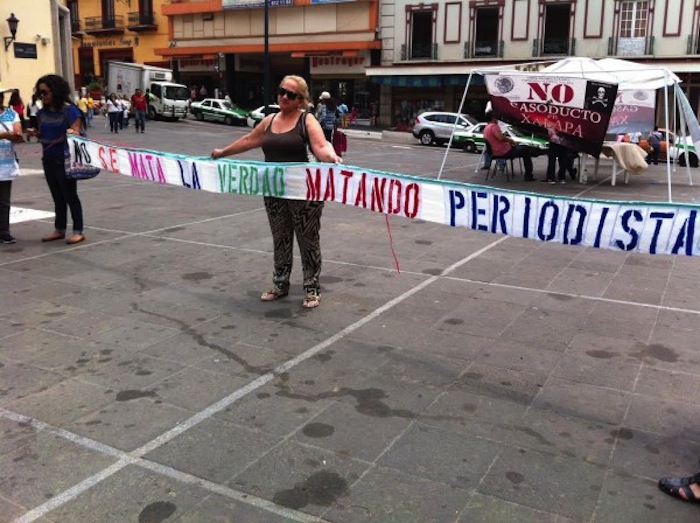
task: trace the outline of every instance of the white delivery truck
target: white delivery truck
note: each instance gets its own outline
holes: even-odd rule
[[[172,82],[173,72],[169,69],[141,64],[109,61],[107,77],[107,96],[113,92],[120,96],[126,94],[129,98],[134,94],[136,89],[141,89],[144,94],[149,91],[148,111],[150,119],[161,118],[186,118],[187,114],[190,95],[189,89],[184,85]]]

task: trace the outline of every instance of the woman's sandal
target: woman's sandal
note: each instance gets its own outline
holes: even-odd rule
[[[302,303],[302,308],[317,308],[320,304],[320,294],[314,291],[310,291],[312,292],[307,292]]]
[[[288,290],[284,290],[277,287],[265,292],[261,295],[261,301],[269,302],[270,301],[274,301],[287,296],[288,294]]]
[[[692,503],[700,503],[700,498],[696,496],[690,486],[692,484],[700,485],[700,473],[687,477],[665,477],[660,479],[658,483],[658,488],[663,492],[673,497]]]

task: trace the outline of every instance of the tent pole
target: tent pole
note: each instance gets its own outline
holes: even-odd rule
[[[666,69],[664,69],[664,89],[665,111],[664,117],[665,119],[665,126],[668,131],[669,129],[669,108],[668,85],[668,74]],[[670,156],[668,153],[668,139],[667,142],[666,166],[667,174],[668,198],[668,202],[672,202],[671,174],[670,161]]]
[[[455,121],[447,146],[437,177],[437,180],[440,180],[442,175],[448,154],[450,150],[454,134],[456,130],[457,126],[458,119],[455,119]],[[469,86],[470,85],[473,73],[473,70],[470,70],[468,80],[464,90],[462,98],[457,113],[462,115],[462,109],[464,105],[466,98]]]
[[[678,112],[680,119],[680,133],[675,137],[679,138],[679,134],[683,144],[686,167],[686,170],[688,177],[690,187],[693,185],[693,180],[690,165],[690,156],[688,148],[687,132],[688,128],[684,112],[681,108]],[[676,95],[680,89],[678,83],[674,84]],[[679,144],[677,142],[676,145],[677,157],[680,152]],[[680,97],[676,96],[676,99],[680,105]]]

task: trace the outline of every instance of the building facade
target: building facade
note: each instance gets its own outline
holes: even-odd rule
[[[73,39],[72,50],[75,67],[75,84],[77,88],[88,87],[97,83],[104,84],[107,77],[108,62],[112,60],[147,64],[170,68],[172,65],[169,59],[156,54],[153,50],[167,45],[169,40],[168,19],[160,13],[163,0],[64,0],[70,13],[70,28]]]
[[[19,2],[12,0],[0,0],[0,28],[4,41],[4,59],[0,60],[0,85],[4,88],[18,88],[26,106],[30,100],[36,80],[44,74],[60,74],[72,83],[73,75],[73,61],[70,52],[70,30],[69,13],[60,0],[33,0],[29,2]],[[13,16],[17,20],[15,36],[11,34],[9,20]]]
[[[420,3],[413,0],[383,0],[380,9],[379,32],[382,44],[381,65],[367,69],[367,74],[380,88],[379,123],[384,126],[409,127],[418,112],[429,109],[455,110],[459,107],[469,73],[474,69],[499,66],[510,66],[557,60],[570,56],[584,56],[593,58],[616,57],[640,63],[666,67],[683,79],[682,86],[697,113],[700,99],[700,0],[472,0],[464,1],[442,0],[430,3]],[[471,87],[463,111],[482,117],[488,96],[478,76],[475,87]]]
[[[324,90],[351,106],[356,105],[359,111],[369,113],[372,100],[377,100],[379,87],[364,74],[367,67],[379,64],[378,13],[378,0],[353,0],[341,2],[325,0],[269,0],[267,31],[272,88],[287,74],[298,74],[309,80],[312,95],[316,98]],[[162,6],[162,12],[167,18],[171,33],[168,45],[154,51],[159,55],[176,63],[181,82],[194,86],[204,85],[210,94],[216,89],[224,91],[239,105],[249,108],[275,101],[275,97],[264,93],[265,10],[263,0],[198,0],[186,1],[171,0]]]

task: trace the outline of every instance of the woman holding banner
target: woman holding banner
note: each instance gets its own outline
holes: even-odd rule
[[[84,241],[82,207],[77,191],[77,181],[66,177],[65,164],[68,147],[67,134],[79,134],[81,126],[81,114],[77,106],[71,102],[71,90],[66,80],[57,75],[50,74],[40,77],[34,89],[44,104],[38,115],[38,129],[28,129],[29,134],[37,136],[42,144],[42,162],[46,180],[55,204],[55,230],[42,238],[43,243],[64,239],[67,225],[67,208],[70,208],[73,224],[73,233],[67,238],[66,243],[75,244]]]
[[[284,77],[278,88],[279,113],[267,115],[252,131],[222,149],[214,149],[210,156],[215,159],[241,153],[262,146],[266,162],[283,163],[300,163],[308,161],[307,144],[318,159],[323,162],[339,163],[341,159],[327,143],[320,125],[314,117],[310,117],[305,110],[309,102],[309,93],[306,81],[302,77],[289,75]],[[319,278],[321,269],[320,222],[324,201],[301,201],[265,196],[264,202],[273,239],[274,253],[273,287],[261,295],[261,301],[272,301],[288,296],[293,262],[293,243],[295,234],[300,248],[305,296],[301,306],[315,309],[320,303],[320,289]]]

